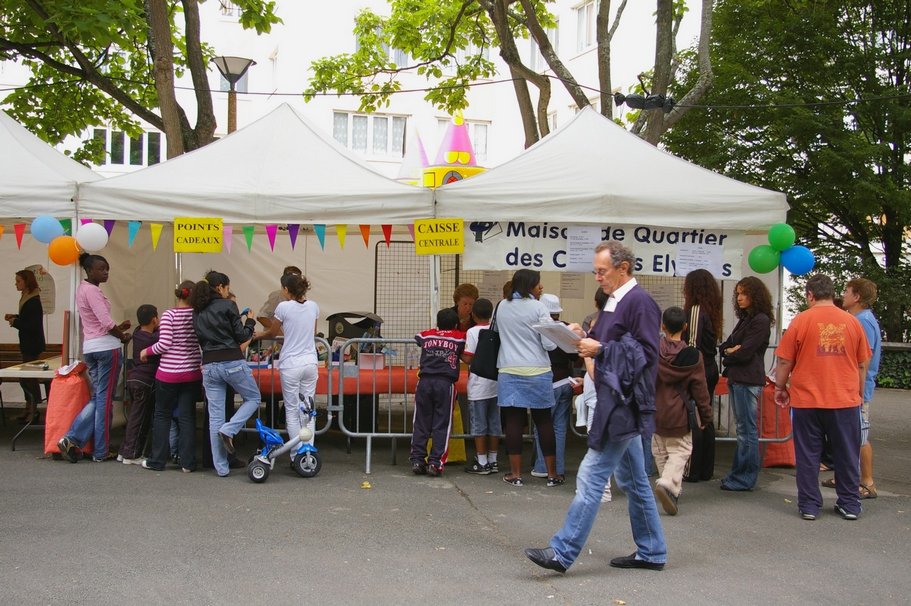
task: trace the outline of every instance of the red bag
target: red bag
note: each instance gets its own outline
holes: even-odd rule
[[[89,401],[90,395],[90,387],[86,373],[86,366],[82,362],[66,376],[56,375],[52,381],[48,399],[45,428],[45,441],[44,452],[49,455],[59,453],[57,443],[68,431],[73,421]],[[80,451],[91,454],[93,441],[89,440]]]
[[[774,396],[775,389],[773,383],[768,381],[762,390],[758,423],[760,430],[760,438],[782,438],[792,434],[792,428],[790,412],[790,408],[782,408],[775,403]],[[762,467],[795,467],[795,455],[793,437],[785,442],[765,442],[760,444],[764,450]]]

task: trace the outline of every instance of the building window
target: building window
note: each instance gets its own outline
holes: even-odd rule
[[[474,150],[476,163],[480,164],[487,160],[488,146],[488,138],[489,122],[465,120],[469,130],[469,136]],[[438,141],[442,143],[446,130],[451,123],[451,119],[438,119]]]
[[[120,165],[124,164],[124,149],[125,147],[124,143],[125,137],[123,131],[113,131],[111,135],[111,141],[109,149],[110,151],[110,164],[115,164]]]
[[[392,47],[383,42],[382,47],[386,57],[390,62],[394,63],[397,68],[403,68],[408,67],[411,63],[411,59],[406,51]],[[360,51],[361,45],[360,39],[355,39],[355,49]],[[379,27],[376,31],[378,36],[383,34]]]
[[[547,70],[549,68],[534,38],[530,38],[530,55],[529,66],[533,71],[540,72]],[[547,35],[555,52],[559,55],[559,31],[558,26],[547,30]]]
[[[558,129],[558,125],[557,112],[550,112],[547,117],[548,127],[551,133]]]
[[[596,31],[596,19],[600,4],[599,0],[591,0],[575,9],[577,16],[577,51],[583,51],[595,45],[597,40]]]
[[[403,153],[406,123],[406,117],[400,116],[377,114],[370,115],[342,112],[334,112],[333,119],[333,137],[339,143],[349,149],[365,154],[382,157],[402,157]]]
[[[96,128],[93,132],[93,138],[98,141],[105,151],[105,160],[102,165],[121,165],[128,164],[132,166],[143,166],[156,164],[161,161],[161,154],[162,134],[158,132],[143,133],[138,137],[128,139],[123,131],[109,131],[108,129]]]
[[[241,10],[235,3],[228,0],[219,0],[219,13],[223,16],[230,17],[239,18],[241,14]]]
[[[248,93],[248,71],[238,80],[235,86],[236,93]],[[220,91],[225,92],[230,91],[230,83],[219,73],[220,85]]]

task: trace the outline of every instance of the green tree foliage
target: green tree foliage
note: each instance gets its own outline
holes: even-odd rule
[[[865,275],[879,284],[880,300],[877,309],[888,340],[901,340],[907,330],[911,283],[907,243],[911,213],[908,167],[911,135],[911,4],[903,0],[856,1],[718,0],[714,16],[712,59],[716,86],[701,100],[706,107],[692,113],[663,139],[671,152],[727,175],[786,193],[791,207],[788,220],[797,231],[799,240],[815,251],[819,268],[842,282],[849,276]],[[694,68],[685,82],[695,79]]]
[[[356,51],[319,59],[311,65],[313,76],[304,98],[327,92],[352,93],[361,96],[361,111],[371,112],[388,104],[390,96],[402,88],[402,72],[411,72],[428,79],[429,85],[425,98],[436,106],[450,113],[467,107],[467,89],[477,80],[496,76],[495,66],[483,53],[497,51],[508,67],[524,128],[525,144],[529,146],[548,133],[547,119],[552,80],[565,88],[580,109],[589,104],[587,95],[558,55],[547,35],[547,29],[555,26],[555,20],[548,7],[554,0],[390,0],[391,14],[386,18],[366,9],[357,16],[354,33],[359,43]],[[685,10],[684,0],[656,0],[656,62],[653,72],[653,93],[665,93],[674,78],[677,64],[674,37]],[[610,43],[628,0],[617,3],[613,24],[609,20],[611,0],[601,0],[596,22],[597,54],[602,113],[611,118]],[[700,73],[686,94],[687,101],[694,104],[711,84],[711,66],[708,54],[713,0],[703,0],[701,45],[695,54]],[[683,105],[666,115],[656,111],[642,117],[638,130],[645,139],[653,143],[687,112]],[[534,39],[549,69],[549,75],[536,72],[523,63],[516,41],[530,37]],[[397,65],[391,57],[390,48],[406,51],[413,61],[408,65]],[[534,99],[530,85],[537,93]]]
[[[213,51],[199,41],[199,6],[197,0],[0,0],[0,60],[22,61],[31,71],[28,85],[14,91],[4,99],[5,110],[48,143],[57,144],[69,135],[79,135],[93,125],[109,124],[132,135],[140,133],[137,117],[168,134],[169,155],[211,143],[215,123],[206,72]],[[234,0],[242,12],[240,19],[243,26],[264,34],[279,20],[274,11],[274,2],[265,0]],[[195,126],[191,126],[185,111],[173,100],[173,86],[156,87],[167,73],[180,76],[187,71],[191,73],[196,91],[197,113]],[[78,159],[101,163],[103,150],[91,137],[74,155]],[[169,97],[176,110],[174,119],[162,118],[159,91]],[[172,56],[160,57],[163,70],[156,74],[153,63],[156,48],[172,48]],[[167,11],[161,27],[151,18],[152,8]],[[157,35],[169,29],[171,45],[155,45]],[[169,146],[176,143],[179,151]]]

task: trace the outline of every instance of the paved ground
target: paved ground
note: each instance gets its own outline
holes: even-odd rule
[[[801,521],[796,512],[793,470],[764,470],[755,493],[720,492],[718,481],[687,485],[678,517],[663,517],[671,558],[664,572],[611,569],[608,559],[633,552],[624,496],[604,505],[583,555],[565,576],[537,568],[521,554],[525,546],[544,546],[561,523],[573,493],[572,485],[549,489],[528,475],[525,488],[508,487],[498,476],[470,476],[456,466],[439,479],[413,477],[404,464],[392,465],[388,442],[376,444],[372,475],[364,475],[364,444],[356,442],[350,455],[341,436],[329,434],[320,443],[324,466],[318,478],[301,479],[283,462],[265,484],[253,485],[242,471],[222,480],[210,470],[186,475],[174,469],[158,473],[116,463],[68,463],[41,458],[40,434],[31,434],[12,451],[0,449],[0,604],[228,604],[232,603],[373,604],[433,603],[514,604],[909,604],[911,592],[911,476],[911,393],[879,390],[875,399],[873,440],[880,499],[865,502],[866,511],[858,522],[846,522],[831,511],[835,491],[824,489],[827,510],[816,522]],[[731,445],[719,446],[718,474],[730,463]],[[583,453],[582,441],[575,438],[567,460],[578,461]],[[0,435],[5,445],[12,435],[9,422]],[[398,461],[408,460],[400,444]]]

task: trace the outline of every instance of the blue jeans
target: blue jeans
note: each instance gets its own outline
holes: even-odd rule
[[[229,472],[227,452],[218,433],[232,437],[237,434],[251,416],[258,410],[261,400],[260,391],[245,360],[235,360],[223,362],[210,362],[203,365],[202,370],[210,423],[209,427],[213,464],[219,476],[227,476]],[[244,399],[242,405],[229,421],[225,423],[225,396],[228,385]]]
[[[554,389],[554,395],[555,405],[552,410],[552,415],[556,446],[555,461],[557,475],[565,475],[565,448],[568,425],[572,403],[572,386],[567,383]],[[534,440],[536,456],[533,471],[540,473],[546,473],[547,469],[538,439],[537,428],[534,428]]]
[[[752,490],[757,482],[760,466],[759,441],[757,423],[758,400],[762,387],[757,385],[749,385],[737,383],[729,383],[730,402],[733,410],[736,422],[737,441],[731,470],[721,483],[726,487],[735,490]]]
[[[81,449],[89,440],[93,439],[93,459],[104,459],[109,453],[109,431],[113,411],[112,400],[122,363],[122,353],[120,348],[111,350],[84,354],[85,361],[92,391],[89,401],[73,421],[66,435]]]
[[[582,461],[577,476],[577,492],[570,506],[563,527],[551,538],[550,545],[554,550],[557,560],[568,569],[578,557],[590,533],[601,504],[601,499],[606,484],[612,472],[618,485],[627,495],[629,515],[633,537],[637,547],[636,558],[655,563],[666,563],[667,551],[665,538],[654,498],[644,466],[641,437],[636,436],[620,442],[607,441],[602,451],[589,449]]]

